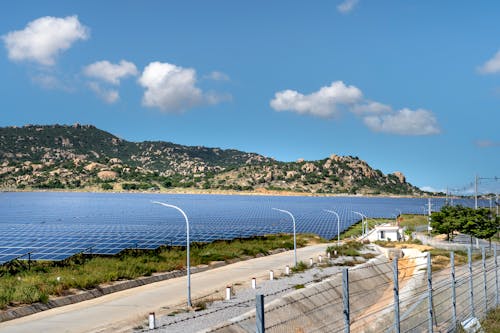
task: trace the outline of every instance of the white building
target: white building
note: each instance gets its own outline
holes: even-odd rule
[[[375,226],[375,228],[369,231],[369,232],[363,239],[371,242],[378,241],[398,241],[403,240],[403,230],[399,226],[395,226],[390,224],[381,225]]]

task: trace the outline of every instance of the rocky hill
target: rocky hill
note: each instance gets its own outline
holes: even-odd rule
[[[326,159],[314,161],[280,162],[258,154],[229,149],[184,146],[168,142],[150,141],[137,143],[124,140],[93,126],[76,124],[71,126],[58,125],[44,126],[33,125],[0,128],[0,187],[4,189],[66,188],[71,189],[99,188],[105,190],[157,190],[180,187],[184,188],[247,191],[287,191],[311,193],[392,194],[419,195],[421,191],[407,182],[403,174],[399,172],[387,175],[373,169],[365,162],[356,157],[333,155]]]

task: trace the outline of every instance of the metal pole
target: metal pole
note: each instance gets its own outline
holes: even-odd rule
[[[179,211],[183,216],[185,220],[186,224],[186,236],[187,258],[186,263],[187,269],[187,301],[188,307],[192,307],[191,298],[191,292],[190,269],[190,230],[188,217],[182,209],[174,205],[163,203],[164,202],[153,201],[154,204],[158,204],[166,207],[173,208]]]
[[[482,260],[483,280],[484,295],[485,301],[485,315],[488,311],[488,307],[487,292],[487,282],[486,263],[486,259],[485,248],[483,245],[482,250]]]
[[[428,200],[428,236],[432,235],[431,234],[431,224],[430,226],[431,219],[432,207],[431,203],[431,199],[429,197]]]
[[[468,249],[468,259],[469,279],[469,285],[470,297],[470,301],[471,313],[472,317],[475,317],[474,300],[473,285],[473,281],[472,262],[472,247],[471,245]]]
[[[346,333],[350,333],[350,316],[349,295],[349,288],[348,269],[344,268],[342,272],[343,294],[343,304],[344,324],[345,322],[344,331]]]
[[[393,284],[394,290],[393,288],[394,294],[394,310],[395,314],[394,319],[394,329],[395,333],[400,333],[400,315],[399,296],[398,265],[398,259],[396,256],[393,260]]]
[[[337,234],[338,232],[337,239],[337,246],[340,246],[340,218],[338,213],[332,210],[324,210],[327,212],[335,214],[337,218]]]
[[[286,210],[276,208],[272,208],[273,210],[280,211],[280,212],[288,214],[292,219],[293,225],[293,230],[294,248],[294,265],[296,268],[297,264],[297,258],[296,239],[296,222],[294,217],[292,213]]]
[[[478,177],[476,173],[475,178],[475,208],[477,211],[478,207]]]
[[[260,294],[256,295],[256,332],[259,333],[265,333],[264,310],[264,295]]]
[[[364,237],[365,233],[364,219],[364,215],[361,213],[356,211],[352,211],[352,213],[354,213],[360,216],[361,217],[362,229],[362,237]]]
[[[499,205],[500,205],[498,196],[499,196],[497,192],[496,197],[496,214],[498,217],[499,213]]]
[[[494,257],[495,275],[495,284],[496,288],[495,289],[496,307],[500,306],[499,305],[499,293],[498,274],[498,270],[497,251],[497,246],[495,243],[494,252]]]
[[[453,250],[450,254],[451,275],[451,279],[452,305],[452,323],[453,331],[456,331],[457,327],[457,323],[456,304],[456,285],[455,266],[454,257],[454,253]]]
[[[431,256],[429,251],[427,254],[427,270],[428,292],[428,311],[429,315],[428,322],[428,332],[431,333],[433,332],[433,316],[434,318],[433,305],[432,284],[432,279],[431,260]]]

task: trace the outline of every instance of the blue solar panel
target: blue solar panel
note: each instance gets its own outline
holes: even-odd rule
[[[113,255],[127,248],[136,249],[155,249],[162,245],[186,245],[186,228],[184,218],[176,210],[153,204],[152,201],[160,201],[180,206],[187,214],[190,221],[191,242],[210,242],[220,239],[230,239],[277,233],[291,233],[293,228],[290,216],[271,209],[274,207],[291,211],[296,219],[297,233],[315,233],[330,240],[361,218],[352,211],[358,211],[369,217],[392,218],[399,214],[399,209],[404,213],[421,214],[426,213],[427,199],[397,198],[331,197],[300,197],[197,195],[81,193],[0,193],[0,264],[32,251],[31,260],[62,260],[78,253],[88,253]],[[437,211],[444,203],[444,199],[432,199],[433,209]],[[341,225],[338,231],[336,217],[324,209],[334,210],[340,215]],[[458,202],[454,202],[472,206],[472,200]],[[480,201],[481,205],[487,206],[487,201]]]

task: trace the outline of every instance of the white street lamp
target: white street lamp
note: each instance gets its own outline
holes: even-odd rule
[[[362,228],[362,236],[366,235],[365,234],[365,230],[364,219],[365,215],[361,213],[356,211],[352,211],[352,213],[354,213],[360,216],[361,216]]]
[[[337,245],[339,248],[340,244],[340,218],[338,213],[332,210],[324,210],[327,212],[335,214],[337,218],[337,228],[338,236],[337,234],[338,241]]]
[[[184,211],[180,208],[174,205],[163,203],[164,202],[153,201],[152,203],[161,205],[166,207],[173,208],[179,211],[183,216],[185,220],[186,224],[186,236],[187,258],[187,265],[186,263],[187,269],[187,303],[188,307],[192,307],[191,300],[191,292],[190,269],[190,235],[189,231],[190,231],[188,218]]]
[[[293,214],[286,210],[275,208],[271,208],[274,210],[287,214],[292,218],[293,225],[293,229],[294,247],[294,265],[296,268],[297,264],[297,260],[296,241],[296,223]]]

